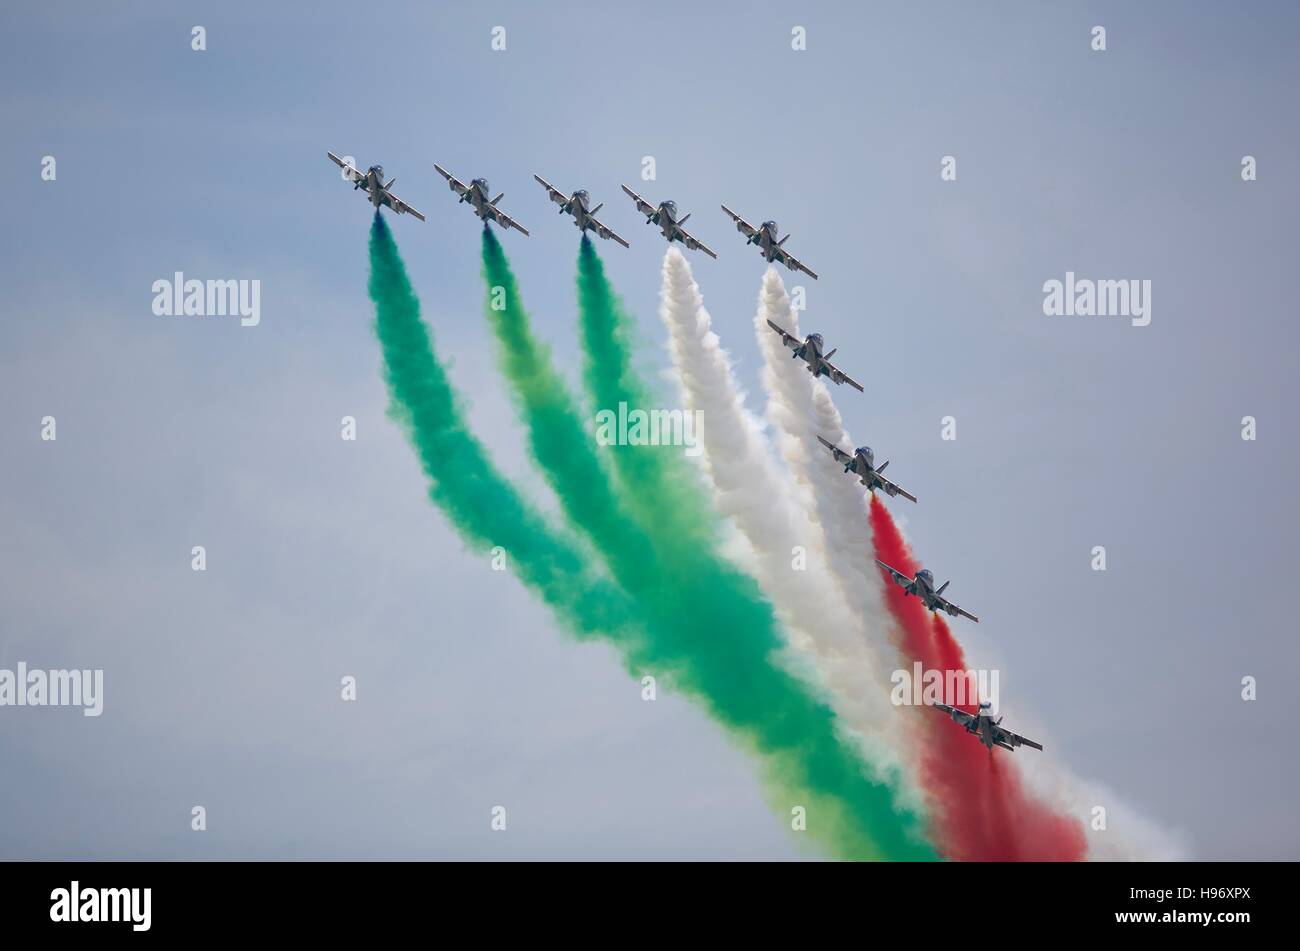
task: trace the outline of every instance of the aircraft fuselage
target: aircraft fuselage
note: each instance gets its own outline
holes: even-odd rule
[[[370,201],[377,209],[383,204],[383,190],[382,168],[373,165],[367,171],[363,180],[357,183],[355,187],[365,187]]]
[[[662,202],[655,215],[655,223],[659,225],[663,236],[672,242],[677,236],[676,215],[674,206],[669,202]]]
[[[747,243],[757,244],[767,262],[771,263],[776,260],[778,243],[778,227],[776,221],[766,221],[748,238]]]
[[[915,592],[927,609],[933,613],[943,609],[941,603],[932,591],[921,585]]]
[[[491,203],[487,193],[488,189],[487,183],[481,179],[474,179],[461,197],[461,201],[470,203],[475,214],[486,221],[488,216],[486,209]]]
[[[814,333],[808,335],[800,346],[792,351],[794,356],[804,360],[808,369],[814,376],[829,375],[829,371],[825,365],[823,348],[824,342],[820,334]]]
[[[592,226],[589,213],[588,196],[581,190],[573,193],[567,202],[560,206],[560,212],[570,214],[574,219],[575,223],[580,230],[585,230]]]

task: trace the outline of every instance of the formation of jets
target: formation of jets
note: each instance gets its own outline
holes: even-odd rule
[[[514,229],[527,236],[531,233],[516,220],[505,213],[498,205],[505,193],[490,197],[491,190],[486,178],[473,178],[467,185],[435,162],[435,168],[458,198],[458,203],[467,203],[483,223],[493,222],[505,230]],[[670,199],[654,204],[623,184],[623,189],[649,224],[658,226],[660,233],[669,243],[680,242],[689,250],[699,250],[716,260],[718,253],[683,228],[690,214],[679,216],[676,203]],[[567,195],[536,173],[533,177],[547,192],[549,198],[559,206],[559,213],[570,215],[580,232],[591,231],[602,239],[615,241],[627,249],[629,242],[595,217],[604,203],[592,207],[589,192],[582,188]],[[723,209],[750,244],[755,244],[767,262],[779,262],[816,280],[819,276],[783,248],[788,235],[779,238],[777,222],[769,220],[755,228],[723,205]],[[426,217],[388,191],[394,181],[383,182],[383,166],[376,165],[363,172],[353,167],[332,152],[327,152],[328,157],[343,169],[344,177],[353,182],[355,190],[364,190],[375,208],[385,205],[398,214],[410,213],[424,222]]]
[[[874,452],[868,445],[859,447],[849,453],[818,434],[816,438],[845,472],[854,474],[869,492],[882,491],[891,497],[901,496],[915,503],[917,498],[882,475],[889,461],[876,466]],[[978,713],[968,713],[942,703],[932,704],[972,734],[991,751],[995,745],[1012,751],[1023,745],[1039,750],[1044,749],[1040,744],[1000,727],[1001,718],[993,719],[990,713],[990,702],[980,702]],[[944,597],[949,581],[935,588],[933,572],[922,568],[912,577],[877,559],[875,563],[910,596],[917,597],[932,614],[941,611],[952,617],[962,616],[978,623],[979,618]],[[805,359],[814,375],[827,375],[835,382],[849,382],[861,391],[861,387],[846,377],[826,360],[834,351],[821,355],[821,336],[813,334],[802,344],[791,334],[769,320],[772,330],[781,335],[785,345],[795,350],[793,356]]]
[[[826,350],[822,335],[814,332],[801,339],[769,319],[769,327],[814,376],[864,392],[864,386],[830,361],[837,349]],[[437,163],[434,167],[458,198],[458,204],[467,204],[486,227],[491,223],[529,235],[529,230],[498,207],[505,193],[493,196],[486,178],[474,178],[466,185]],[[853,473],[870,494],[879,490],[891,497],[901,496],[915,503],[917,498],[883,475],[889,462],[876,466],[873,449],[865,445],[847,452],[818,434],[817,438],[846,473]],[[649,226],[654,224],[669,243],[678,242],[691,251],[699,250],[716,260],[718,254],[684,228],[690,214],[679,216],[676,202],[667,199],[654,204],[627,186],[621,185]],[[604,240],[612,240],[628,249],[630,243],[596,217],[604,203],[592,205],[589,193],[581,188],[567,195],[536,173],[534,177],[563,215],[568,214],[581,234],[590,231]],[[397,214],[410,214],[424,222],[426,217],[390,191],[395,179],[384,180],[384,168],[376,164],[361,172],[330,151],[326,156],[342,169],[343,177],[363,192],[375,209],[385,206]],[[818,279],[818,275],[783,248],[790,235],[779,237],[779,227],[773,219],[754,226],[723,204],[722,209],[750,245],[756,245],[764,259]],[[1041,750],[1042,745],[1002,728],[990,714],[990,703],[981,702],[977,713],[967,713],[941,703],[933,704],[991,750],[995,745],[1011,751],[1022,745]],[[943,597],[949,582],[935,588],[933,573],[922,568],[912,577],[877,559],[877,564],[910,596],[917,597],[932,614],[942,611],[952,617],[962,616],[978,623],[980,619]]]

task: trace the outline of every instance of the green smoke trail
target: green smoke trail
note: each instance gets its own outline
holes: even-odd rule
[[[779,662],[783,643],[771,610],[753,580],[736,571],[703,546],[680,546],[666,559],[629,515],[613,490],[579,412],[545,348],[533,336],[512,271],[494,234],[483,230],[483,268],[489,291],[486,313],[502,350],[502,366],[528,430],[531,450],[556,493],[569,520],[586,532],[603,554],[615,580],[644,606],[647,636],[644,664],[705,705],[713,715],[762,758],[774,803],[806,806],[809,831],[844,858],[934,859],[935,853],[922,837],[919,817],[896,804],[889,789],[870,780],[854,750],[840,734],[834,712]]]
[[[618,410],[620,402],[631,408],[648,409],[658,404],[634,366],[635,326],[605,276],[603,265],[590,239],[584,234],[580,244],[577,284],[581,332],[584,352],[583,381],[596,409]],[[650,446],[620,446],[608,454],[625,489],[623,497],[659,545],[709,544],[715,536],[717,520],[693,472],[681,454]]]
[[[552,527],[493,466],[482,444],[470,433],[446,373],[434,353],[432,341],[389,228],[377,212],[371,231],[369,292],[376,311],[375,329],[382,349],[385,379],[391,400],[389,414],[405,431],[430,482],[429,495],[470,547],[482,551],[501,545],[512,568],[580,635],[604,634],[624,640],[634,637],[639,625],[636,608],[621,590],[589,568],[590,556],[577,542]]]

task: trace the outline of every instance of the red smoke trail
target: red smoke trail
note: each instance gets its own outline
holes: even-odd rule
[[[929,799],[938,848],[950,859],[964,861],[1078,861],[1086,854],[1085,832],[1079,820],[1060,814],[1028,795],[1017,772],[1001,762],[1005,751],[995,750],[992,756],[975,738],[935,711],[917,710],[918,715],[927,717],[922,736],[926,746],[922,754],[921,781]],[[920,661],[925,670],[965,670],[964,653],[943,618],[930,614],[920,601],[891,582],[886,584],[886,604],[901,633],[901,648],[910,662]],[[872,495],[869,515],[877,558],[912,576],[919,567],[885,507]]]

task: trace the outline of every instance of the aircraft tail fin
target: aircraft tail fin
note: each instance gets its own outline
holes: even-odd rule
[[[877,474],[883,473],[889,464],[889,461],[886,461],[878,467],[876,469]]]
[[[787,235],[780,239],[777,243],[777,247],[782,247],[786,241],[791,236],[788,232]]]
[[[602,202],[588,212],[589,215],[594,215],[600,211],[603,206],[603,202]]]
[[[490,204],[494,206],[505,196],[503,191],[490,201]]]
[[[823,359],[828,360],[837,352],[838,348],[836,347],[827,353],[823,355]]]
[[[680,225],[684,224],[691,216],[691,213],[686,214],[683,218],[677,219],[677,224]]]
[[[945,581],[936,592],[937,595],[942,595],[944,591],[950,583],[950,581]]]
[[[395,176],[382,186],[385,190],[389,189],[394,184],[396,179],[395,180]]]

